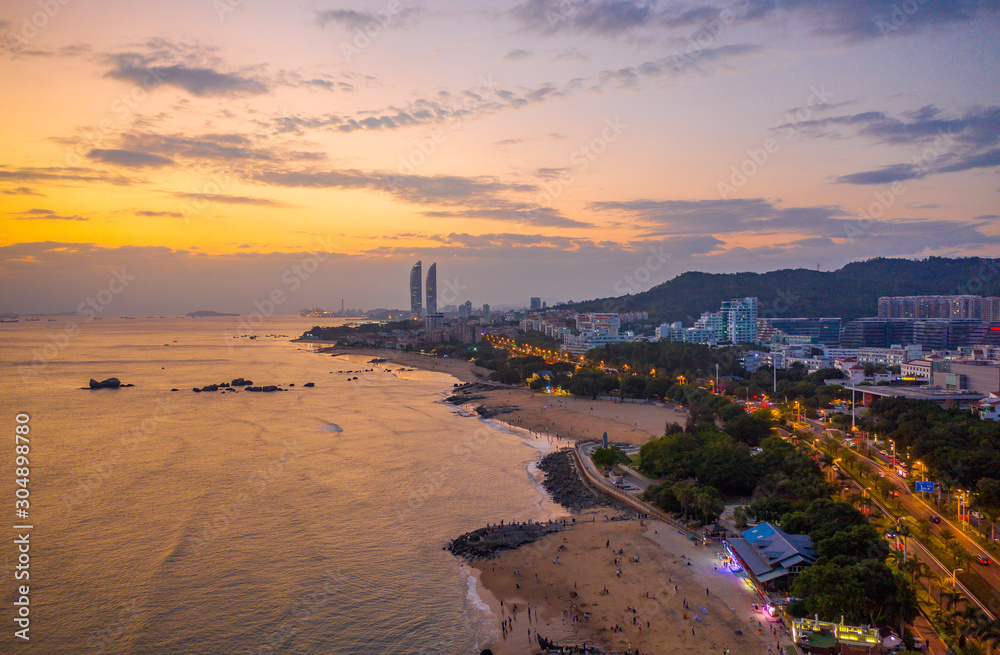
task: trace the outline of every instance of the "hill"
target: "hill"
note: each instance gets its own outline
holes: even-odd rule
[[[627,311],[649,311],[650,319],[667,322],[682,321],[690,325],[704,311],[717,311],[723,300],[753,296],[759,299],[759,316],[763,318],[784,317],[840,317],[845,320],[877,315],[877,297],[895,295],[970,295],[1000,296],[1000,259],[932,257],[924,260],[913,260],[880,258],[851,263],[836,271],[824,272],[802,269],[786,269],[763,273],[716,274],[697,272],[687,272],[644,292],[613,298],[598,299],[564,306],[579,311],[622,312]]]

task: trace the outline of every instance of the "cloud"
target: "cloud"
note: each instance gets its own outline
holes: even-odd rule
[[[269,91],[269,85],[259,78],[234,72],[221,72],[206,66],[192,66],[186,63],[163,63],[154,57],[133,52],[107,55],[111,68],[105,73],[105,77],[130,82],[148,89],[164,85],[182,89],[195,96],[204,97],[218,96],[225,97],[259,95]]]
[[[518,61],[529,58],[533,56],[533,52],[525,49],[517,49],[509,51],[503,58],[505,61]]]
[[[270,199],[239,196],[233,196],[217,194],[205,194],[176,192],[172,194],[175,197],[188,200],[198,200],[202,201],[226,204],[247,205],[280,208],[290,208],[295,206],[284,202]]]
[[[313,21],[321,27],[326,27],[330,25],[339,25],[350,31],[364,31],[366,27],[374,25],[381,29],[386,29],[405,26],[418,16],[423,13],[423,9],[415,6],[401,8],[397,11],[386,9],[374,12],[341,9],[318,11]]]
[[[44,194],[38,192],[28,187],[22,186],[13,188],[0,190],[0,193],[5,195],[24,196],[43,196]]]
[[[93,149],[86,154],[89,158],[104,162],[127,167],[158,167],[175,163],[171,159],[157,155],[129,150],[113,149]]]
[[[927,172],[912,164],[895,164],[872,171],[866,171],[837,177],[834,183],[843,184],[873,185],[888,184],[894,182],[922,178]]]
[[[594,211],[623,213],[645,226],[647,236],[688,235],[715,235],[748,232],[762,234],[788,232],[827,235],[836,232],[837,219],[848,215],[842,208],[833,206],[820,206],[783,208],[764,198],[744,199],[670,200],[665,201],[645,200],[595,202],[589,206]]]
[[[510,9],[510,14],[526,31],[544,34],[553,34],[562,31],[603,36],[618,35],[649,24],[656,15],[655,3],[638,0],[528,0]]]
[[[155,211],[145,210],[135,212],[135,215],[147,217],[170,217],[179,218],[184,216],[184,213],[169,211]]]
[[[105,182],[110,184],[122,186],[132,184],[133,180],[122,176],[106,174],[80,167],[68,167],[64,168],[48,167],[24,167],[14,168],[0,164],[0,181],[6,180],[26,182]]]
[[[52,210],[41,208],[35,208],[22,212],[10,212],[9,215],[15,220],[57,220],[80,221],[87,221],[89,219],[75,215],[72,216],[60,215]]]
[[[565,217],[556,209],[545,207],[535,207],[521,203],[498,203],[503,206],[485,207],[475,207],[454,211],[428,211],[422,212],[423,216],[435,218],[481,219],[526,224],[542,227],[584,228],[593,226],[592,224]]]
[[[867,137],[880,144],[922,147],[922,151],[909,162],[888,165],[878,169],[839,176],[834,183],[870,185],[917,179],[931,175],[1000,166],[1000,106],[978,107],[970,109],[959,117],[946,117],[935,105],[927,105],[897,117],[882,112],[872,111],[800,122],[797,126],[804,134],[814,137],[844,137],[845,133]]]
[[[922,0],[910,4],[892,0],[791,0],[782,3],[772,0],[742,0],[746,3],[745,20],[771,20],[782,14],[793,15],[812,28],[814,35],[837,39],[850,43],[869,41],[874,39],[929,31],[948,26],[976,21],[981,17],[997,13],[998,0]]]

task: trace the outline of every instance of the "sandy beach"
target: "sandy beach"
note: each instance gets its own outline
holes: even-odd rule
[[[535,633],[565,645],[597,644],[609,653],[626,652],[677,654],[702,653],[765,654],[779,641],[786,647],[791,641],[777,622],[769,623],[762,611],[754,611],[752,591],[742,580],[720,566],[721,545],[698,546],[669,525],[654,521],[607,521],[604,516],[616,513],[611,510],[592,510],[576,517],[576,525],[516,550],[503,552],[494,559],[477,561],[480,595],[496,617],[496,637],[488,646],[498,655],[521,655],[539,652]],[[499,623],[509,619],[510,628],[505,634]]]
[[[640,445],[664,434],[666,424],[674,422],[685,425],[689,416],[686,410],[671,403],[621,403],[605,400],[593,400],[535,392],[522,387],[475,390],[475,395],[486,397],[470,403],[491,408],[518,408],[498,415],[497,420],[540,434],[548,434],[572,440],[599,439],[606,430],[611,441]],[[354,357],[386,359],[390,364],[450,374],[464,383],[472,383],[488,377],[490,371],[469,361],[436,357],[385,349],[334,348],[328,344],[317,344],[331,349],[329,353],[337,353]]]
[[[447,373],[455,377],[463,383],[471,383],[487,376],[492,372],[488,369],[477,366],[472,362],[463,360],[437,357],[386,349],[341,348],[337,348],[330,343],[312,340],[295,342],[315,344],[319,348],[330,349],[325,354],[335,354],[372,359],[377,358],[402,366],[437,372]]]
[[[663,435],[667,423],[677,422],[684,426],[688,418],[686,411],[673,405],[636,403],[621,403],[604,400],[590,400],[561,395],[557,396],[520,389],[498,389],[479,392],[487,398],[475,402],[486,407],[495,408],[518,407],[516,411],[505,412],[497,416],[498,420],[541,434],[550,434],[573,440],[585,440],[600,439],[606,430],[610,441],[640,445]]]

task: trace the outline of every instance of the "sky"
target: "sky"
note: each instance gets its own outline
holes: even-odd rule
[[[174,1],[5,0],[0,9],[0,312],[72,312],[93,297],[108,314],[199,310],[290,313],[304,307],[407,308],[409,267],[437,262],[440,304],[526,304],[531,295],[553,302],[638,293],[686,271],[731,272],[804,268],[828,270],[871,257],[997,256],[1000,252],[1000,0],[516,0],[512,2],[184,0]]]

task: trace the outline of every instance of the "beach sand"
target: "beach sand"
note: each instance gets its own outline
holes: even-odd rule
[[[572,440],[600,439],[606,430],[610,441],[641,445],[664,434],[666,424],[674,422],[685,425],[689,416],[686,410],[671,403],[648,404],[642,403],[621,403],[605,400],[594,400],[535,392],[522,387],[478,390],[474,394],[486,396],[484,400],[469,401],[473,404],[492,408],[519,407],[516,411],[505,412],[496,416],[497,420],[543,435],[549,434]],[[490,371],[469,361],[436,357],[385,349],[333,348],[328,344],[316,344],[331,348],[331,352],[366,359],[379,358],[388,360],[382,367],[403,366],[450,374],[464,383],[476,382],[487,377]]]
[[[518,410],[499,414],[496,419],[538,433],[555,435],[573,440],[600,439],[606,430],[610,441],[640,445],[663,435],[667,423],[675,422],[685,425],[689,416],[686,411],[672,404],[621,403],[604,400],[593,400],[547,394],[521,389],[499,389],[482,392],[486,399],[473,402],[488,407],[518,407]]]
[[[480,595],[496,617],[496,637],[488,646],[498,655],[520,655],[539,652],[534,631],[561,644],[597,644],[610,653],[632,651],[669,654],[722,653],[728,647],[733,654],[765,654],[778,638],[787,647],[791,638],[781,635],[780,622],[768,623],[763,611],[754,611],[752,604],[757,600],[746,583],[722,567],[719,557],[722,545],[696,546],[676,529],[658,521],[606,521],[604,517],[615,513],[610,510],[593,510],[576,517],[577,523],[571,528],[492,559],[473,563],[479,569]],[[500,617],[512,617],[515,602],[518,612],[505,639],[500,628]],[[619,633],[612,630],[616,624],[623,628]],[[682,607],[686,598],[690,609]]]
[[[464,360],[437,357],[386,349],[338,348],[327,342],[309,341],[303,343],[312,343],[318,347],[331,349],[324,355],[335,354],[353,357],[365,358],[365,361],[376,358],[388,360],[382,367],[388,367],[389,363],[400,366],[450,374],[463,383],[474,382],[489,375],[491,370],[477,366],[472,362]]]

